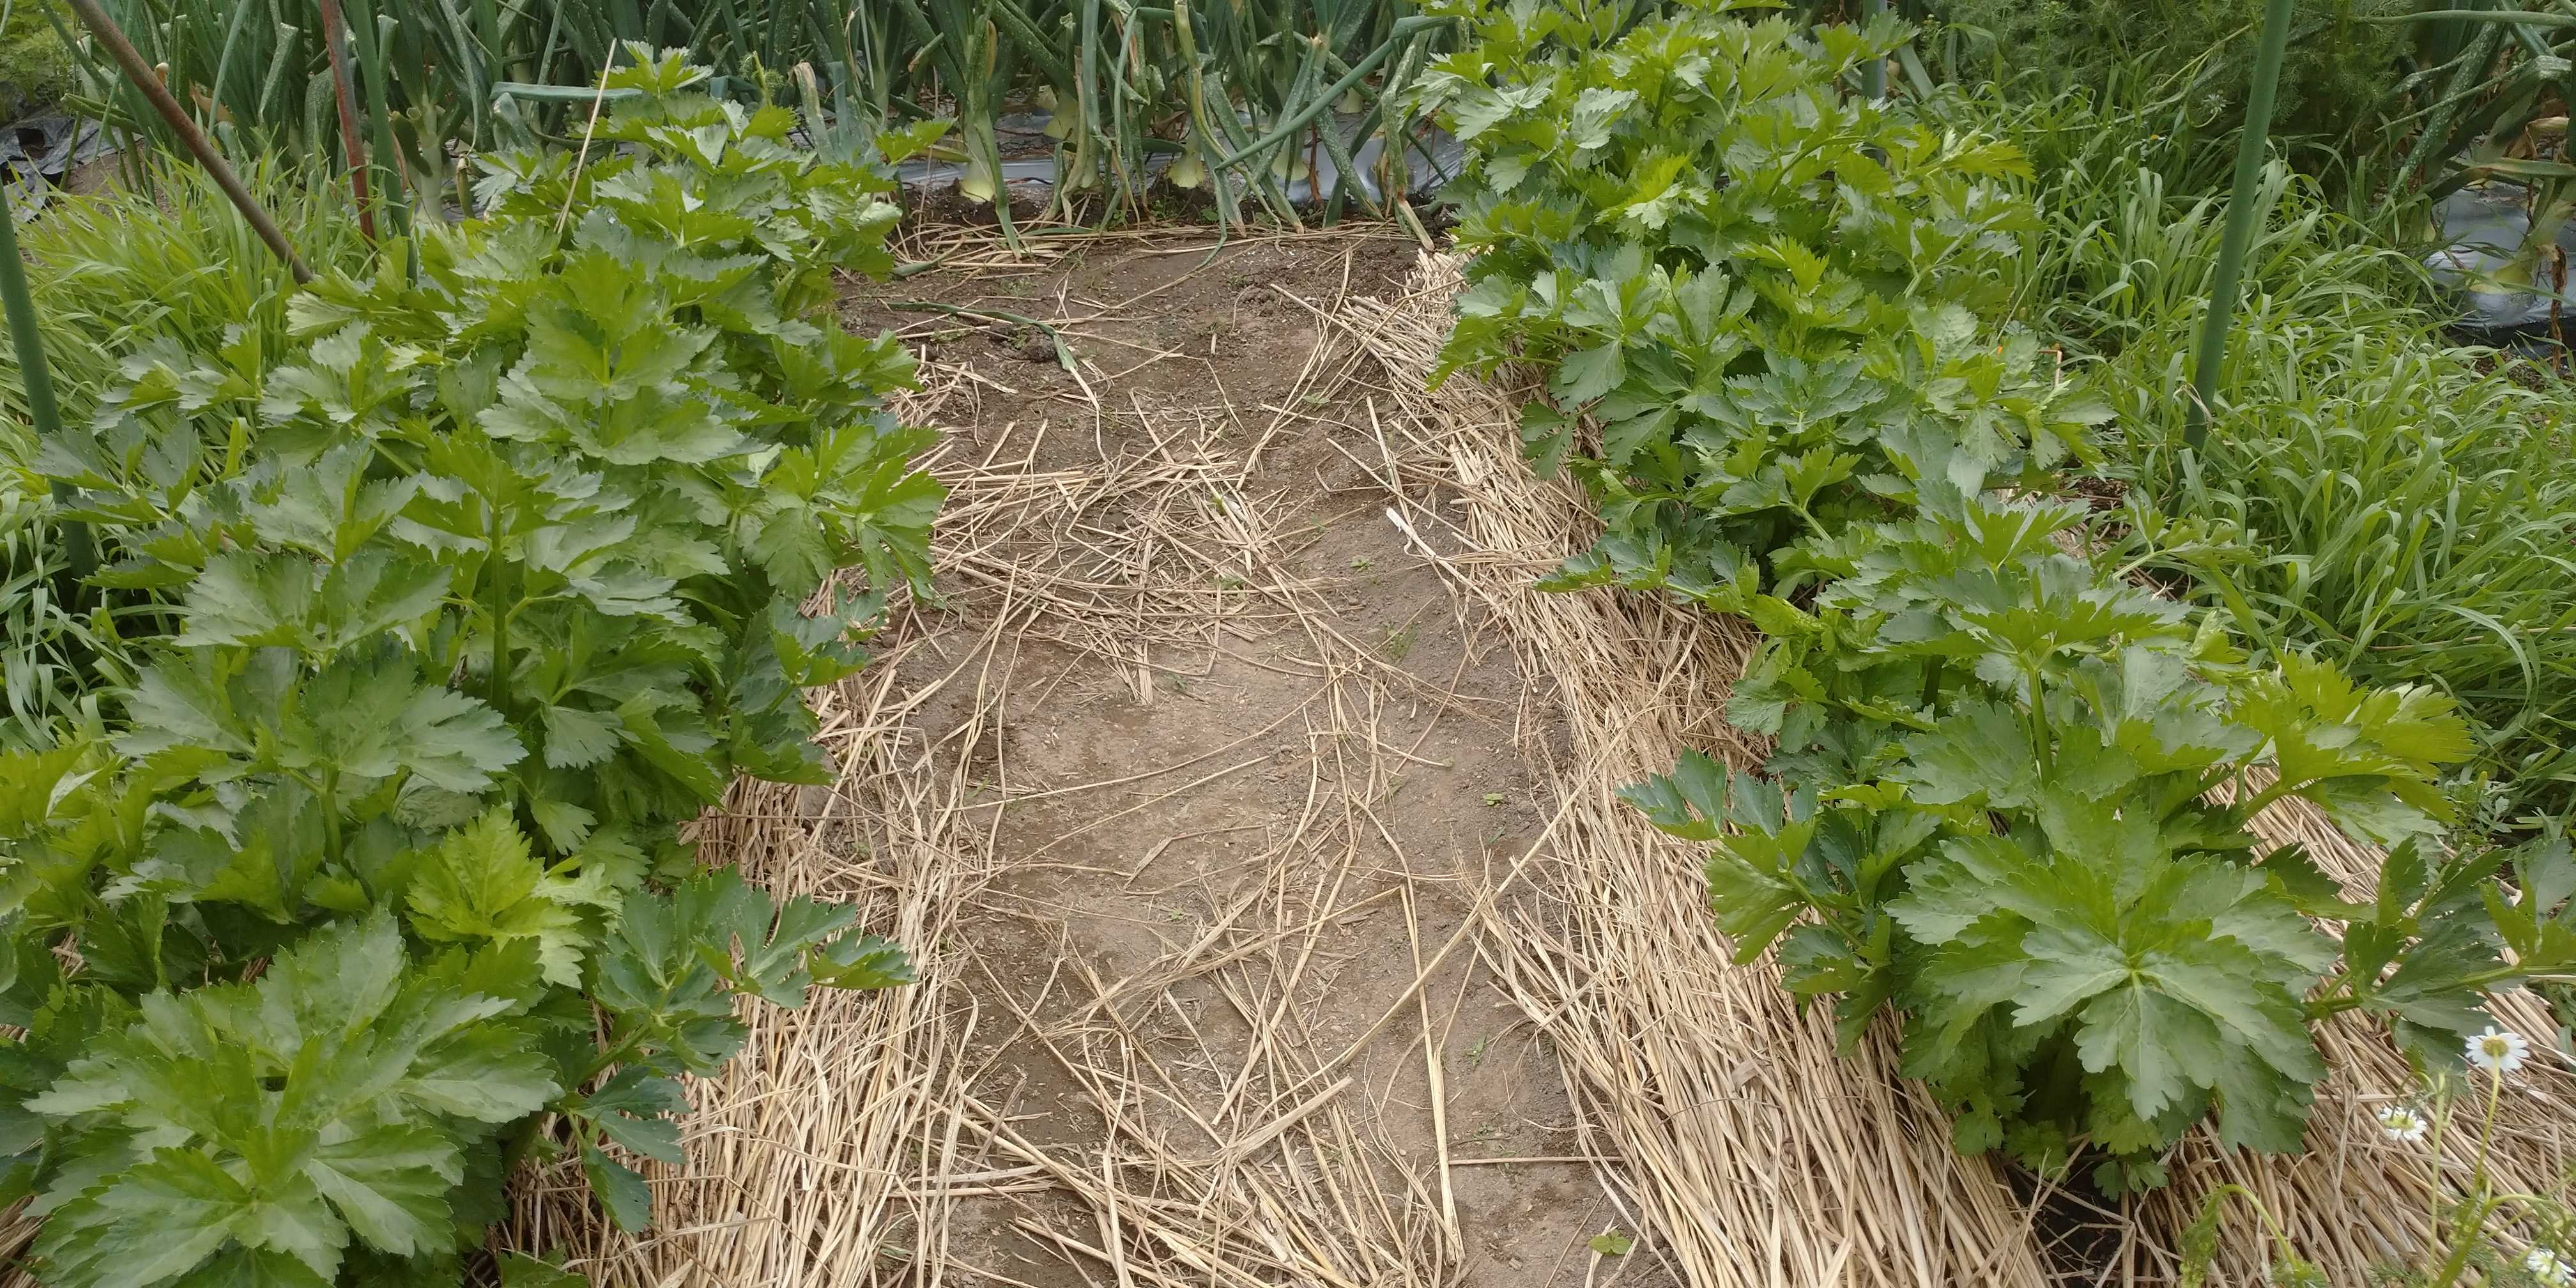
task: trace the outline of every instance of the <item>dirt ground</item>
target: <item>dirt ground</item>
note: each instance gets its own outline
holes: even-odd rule
[[[1394,235],[1191,244],[1096,241],[1037,268],[958,267],[852,291],[854,321],[901,331],[950,383],[930,401],[955,450],[990,470],[1048,480],[1045,517],[1016,512],[922,622],[894,684],[933,692],[918,721],[932,744],[970,736],[970,817],[987,832],[992,860],[936,955],[974,1008],[965,1089],[983,1124],[961,1132],[945,1168],[957,1206],[915,1255],[939,1260],[946,1283],[1057,1285],[1292,1281],[1504,1285],[1670,1282],[1658,1268],[1596,1255],[1590,1237],[1620,1229],[1576,1132],[1559,1063],[1489,980],[1463,928],[1484,876],[1530,854],[1544,826],[1530,759],[1564,740],[1541,695],[1390,519],[1371,405],[1328,405],[1305,389],[1337,299],[1397,289],[1419,251]],[[934,683],[972,654],[983,658],[976,685]],[[1054,320],[1054,336],[1009,317]]]

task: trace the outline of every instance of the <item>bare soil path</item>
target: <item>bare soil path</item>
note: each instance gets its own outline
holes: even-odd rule
[[[1557,1064],[1461,952],[1433,961],[1466,922],[1461,893],[1536,843],[1540,806],[1516,736],[1533,700],[1510,654],[1420,560],[1409,557],[1364,461],[1349,457],[1348,408],[1311,397],[1327,314],[1349,293],[1399,290],[1416,248],[1377,237],[1106,248],[1035,272],[916,278],[899,289],[984,318],[862,305],[936,334],[928,355],[968,374],[947,400],[961,451],[1025,477],[1054,477],[986,548],[991,567],[954,585],[909,666],[919,687],[1000,626],[986,684],[932,704],[924,731],[943,738],[991,703],[968,762],[996,870],[958,917],[945,954],[983,1011],[965,1050],[964,1095],[989,1117],[959,1143],[967,1174],[1018,1172],[1023,1184],[960,1197],[943,1248],[949,1274],[998,1283],[1204,1282],[1261,1267],[1316,1282],[1513,1284],[1582,1283],[1592,1235],[1617,1225],[1582,1162]],[[994,320],[1003,313],[1087,319],[1058,328],[1080,378],[1039,331]]]

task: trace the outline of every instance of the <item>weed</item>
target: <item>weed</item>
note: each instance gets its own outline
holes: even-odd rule
[[[1388,633],[1379,651],[1382,657],[1390,663],[1401,664],[1409,654],[1417,638],[1417,624],[1409,623]]]

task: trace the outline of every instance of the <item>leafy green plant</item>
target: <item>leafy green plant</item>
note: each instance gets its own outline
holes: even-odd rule
[[[1461,239],[1477,249],[1443,370],[1538,363],[1552,399],[1526,408],[1522,436],[1541,469],[1570,465],[1601,504],[1604,536],[1545,585],[1646,587],[1749,618],[1769,637],[1729,703],[1734,723],[1775,739],[1774,781],[1727,775],[1698,757],[1630,792],[1660,827],[1710,846],[1713,906],[1743,961],[1778,948],[1787,986],[1803,998],[1833,996],[1847,1043],[1887,1007],[1905,1015],[1904,1058],[1957,1112],[1956,1143],[2056,1169],[2088,1149],[2109,1192],[2160,1184],[2162,1151],[2213,1113],[2223,1140],[2260,1149],[2295,1149],[2322,1063],[2306,1025],[2321,1014],[2363,1009],[2428,1050],[2481,1022],[2479,993],[2567,963],[2558,895],[2504,896],[2491,858],[2434,858],[2454,807],[2433,779],[2472,748],[2447,696],[2423,687],[2363,690],[2326,662],[2292,654],[2253,663],[2231,641],[2227,618],[2157,597],[2090,553],[2089,506],[2065,499],[2061,468],[2103,460],[2092,432],[2112,411],[2008,315],[2039,224],[2018,150],[1852,91],[1908,34],[1886,20],[1858,30],[1734,18],[1731,0],[1695,0],[1659,18],[1636,4],[1457,4],[1474,37],[1425,81],[1471,153],[1458,193]],[[2252,815],[2290,796],[2310,801],[2355,835],[2395,847],[2373,904],[2351,905],[2298,849],[2264,850],[2245,828]],[[2342,922],[2339,946],[2310,919]]]
[[[53,24],[66,20],[57,0],[22,0],[0,15],[0,112],[10,121],[22,120],[58,104],[74,87],[74,66]]]
[[[572,1154],[613,1220],[645,1224],[651,1197],[628,1158],[679,1159],[680,1077],[715,1074],[745,1038],[737,996],[799,1006],[813,986],[879,988],[910,977],[900,949],[853,930],[853,909],[757,891],[729,870],[701,871],[674,831],[742,772],[810,783],[824,774],[801,690],[854,672],[885,594],[922,579],[938,486],[910,464],[927,435],[894,425],[880,398],[910,376],[899,346],[845,334],[831,314],[835,270],[886,271],[890,181],[880,168],[791,147],[784,110],[748,111],[704,96],[705,71],[640,49],[587,168],[562,155],[501,157],[485,168],[482,219],[386,242],[373,276],[331,275],[285,300],[291,344],[145,345],[92,425],[38,445],[35,472],[78,489],[68,515],[97,527],[111,556],[96,582],[160,595],[172,624],[135,650],[122,716],[0,763],[0,1016],[25,1036],[0,1048],[8,1185],[46,1219],[34,1253],[56,1285],[458,1282],[521,1159]]]
[[[2429,858],[2451,806],[2430,778],[2470,748],[2446,698],[2427,690],[2361,691],[2327,665],[2293,657],[2278,669],[2249,667],[2210,618],[2100,576],[2056,544],[2081,522],[2082,508],[1921,493],[1917,518],[1870,532],[1853,574],[1818,593],[1812,625],[1770,640],[1729,706],[1736,723],[1779,739],[1773,766],[1792,794],[1696,763],[1631,794],[1668,832],[1716,844],[1709,874],[1721,923],[1747,961],[1781,938],[1787,987],[1802,996],[1834,995],[1847,1042],[1890,1000],[1906,1011],[1905,1066],[1957,1106],[1956,1139],[1963,1151],[2005,1146],[2034,1167],[2060,1167],[2080,1141],[2111,1156],[2096,1176],[2107,1190],[2159,1183],[2161,1150],[2214,1110],[2223,1141],[2272,1151],[2297,1149],[2312,1084],[2324,1074],[2305,1025],[2338,1010],[2367,1010],[2420,1050],[2444,1051],[2483,1022],[2477,991],[2564,966],[2554,949],[2507,962],[2477,900],[2494,864]],[[2247,829],[2255,812],[2292,796],[2312,802],[2351,833],[2398,847],[2374,903],[2352,906],[2298,849],[2264,847]],[[2343,964],[2310,918],[2342,922]]]
[[[2084,430],[2107,414],[2073,387],[2026,333],[1991,336],[1981,324],[2009,303],[2009,263],[2038,216],[2002,182],[2023,169],[2012,149],[1930,128],[1888,105],[1842,95],[1837,84],[1899,43],[1899,24],[1802,31],[1788,20],[1719,21],[1735,3],[1680,5],[1688,16],[1632,25],[1638,6],[1609,4],[1492,15],[1470,48],[1437,64],[1425,87],[1472,149],[1470,170],[1453,190],[1462,240],[1478,247],[1442,371],[1528,360],[1553,365],[1549,390],[1557,406],[1584,411],[1598,430],[1598,453],[1571,454],[1578,419],[1538,402],[1526,408],[1522,433],[1544,469],[1568,462],[1600,495],[1609,533],[1562,581],[1656,585],[1733,612],[1769,554],[1882,509],[1890,445],[1966,412],[1959,468],[2044,479],[2046,468],[2088,447]]]

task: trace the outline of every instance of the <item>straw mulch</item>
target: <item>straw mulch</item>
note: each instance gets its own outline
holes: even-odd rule
[[[1836,1056],[1829,1016],[1798,1016],[1769,967],[1733,968],[1706,908],[1700,853],[1661,835],[1612,793],[1697,748],[1749,768],[1760,755],[1723,724],[1720,708],[1754,641],[1745,628],[1626,595],[1534,593],[1530,580],[1590,543],[1591,506],[1574,487],[1535,479],[1518,457],[1513,396],[1461,376],[1428,393],[1422,387],[1448,326],[1455,262],[1431,263],[1408,297],[1383,305],[1361,301],[1339,322],[1372,363],[1353,374],[1387,402],[1387,425],[1406,445],[1389,471],[1407,521],[1467,594],[1508,624],[1527,669],[1556,683],[1575,726],[1573,762],[1558,767],[1567,805],[1556,863],[1532,873],[1530,896],[1492,909],[1485,951],[1518,1002],[1555,1039],[1605,1151],[1626,1161],[1626,1189],[1692,1284],[2039,1284],[2044,1276],[2028,1213],[1984,1162],[1955,1156],[1936,1106],[1893,1074],[1893,1053],[1882,1040],[1851,1061]]]
[[[2381,1266],[2414,1258],[2427,1244],[2439,1181],[2444,1201],[2453,1201],[2479,1159],[2475,1096],[2463,1097],[2465,1117],[2443,1140],[2438,1168],[2430,1142],[2407,1144],[2388,1139],[2373,1114],[2389,1104],[2418,1104],[2422,1084],[2382,1030],[2349,1013],[2321,1026],[2321,1044],[2333,1072],[2319,1092],[2302,1156],[2252,1156],[2220,1150],[2206,1130],[2187,1140],[2170,1165],[2175,1183],[2142,1204],[2142,1230],[2122,1268],[2152,1282],[2168,1279],[2176,1266],[2171,1241],[2224,1185],[2242,1186],[2279,1223],[2300,1256],[2316,1264],[2334,1284],[2363,1283]],[[2498,1025],[2535,1037],[2533,1056],[2502,1091],[2487,1165],[2498,1191],[2567,1196],[2576,1143],[2569,1106],[2576,1103],[2576,1073],[2553,1050],[2557,1023],[2539,997],[2520,990],[2498,998],[2490,1009]],[[2356,898],[2369,898],[2382,862],[2380,851],[2356,844],[2303,800],[2274,805],[2256,820],[2255,830],[2271,844],[2300,844]],[[2240,1199],[2230,1199],[2229,1231],[2211,1281],[2223,1284],[2264,1284],[2270,1251],[2259,1216]]]
[[[842,778],[820,803],[779,789],[750,789],[702,838],[775,885],[862,900],[866,925],[884,926],[921,952],[923,984],[883,995],[829,999],[801,1015],[757,1011],[752,1049],[721,1084],[702,1088],[687,1174],[658,1180],[656,1235],[632,1241],[609,1236],[541,1186],[522,1207],[521,1245],[567,1240],[579,1266],[601,1284],[1017,1283],[1024,1269],[976,1262],[997,1222],[1116,1284],[1436,1282],[1444,1232],[1422,1176],[1393,1166],[1311,1033],[1256,988],[1248,963],[1292,982],[1320,932],[1353,907],[1335,899],[1358,852],[1321,817],[1275,843],[1261,879],[1194,938],[1128,978],[1105,980],[1069,944],[1033,991],[959,941],[968,909],[1040,921],[991,884],[1019,855],[1001,854],[993,786],[1014,803],[1124,784],[1167,797],[1226,774],[1226,763],[1183,764],[1071,789],[1016,791],[997,732],[1033,686],[1018,680],[1023,643],[1038,638],[1117,665],[1145,702],[1171,653],[1218,643],[1217,631],[1293,621],[1326,660],[1317,688],[1331,691],[1362,664],[1292,585],[1273,581],[1266,596],[1224,587],[1275,572],[1259,556],[1279,539],[1206,423],[1164,425],[1158,450],[1074,472],[1031,469],[1037,438],[1014,440],[1028,454],[941,462],[953,498],[941,517],[939,579],[946,594],[976,601],[984,627],[971,639],[940,635],[928,614],[911,614],[862,682],[819,698]],[[1278,1022],[1277,1041],[1251,1047],[1212,1117],[1191,1117],[1203,1100],[1134,1036],[1178,981],[1213,976],[1238,1005]],[[1046,1139],[1065,1116],[982,1095],[995,1030],[1059,1068],[1107,1131],[1077,1147]],[[967,417],[939,399],[973,396],[961,370],[906,412],[935,424]],[[1007,1217],[961,1220],[962,1204],[1023,1199]],[[1276,1144],[1289,1162],[1255,1161]]]

